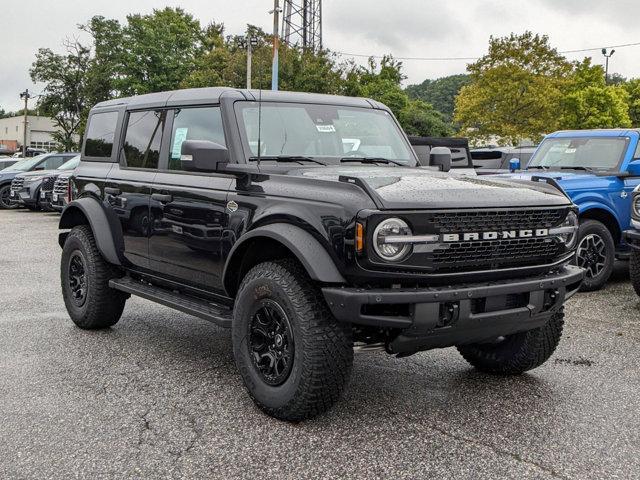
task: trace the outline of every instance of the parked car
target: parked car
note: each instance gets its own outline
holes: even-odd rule
[[[535,146],[518,146],[516,147],[492,147],[478,148],[471,150],[470,154],[473,161],[473,165],[478,175],[484,175],[506,173],[512,171],[511,164],[511,160],[517,160],[517,166],[516,170],[527,164],[537,147]]]
[[[627,259],[630,253],[629,246],[623,239],[622,232],[630,227],[631,203],[630,194],[640,182],[640,130],[628,129],[612,129],[608,130],[581,130],[556,132],[545,137],[523,172],[498,176],[492,178],[535,179],[552,183],[566,193],[579,208],[580,227],[576,260],[578,265],[586,269],[586,275],[582,290],[596,290],[602,287],[611,275],[615,258]]]
[[[61,212],[71,200],[70,201],[69,181],[75,170],[69,170],[59,174],[54,183],[53,189],[51,193],[51,200],[50,207],[56,211]]]
[[[78,154],[76,153],[58,153],[54,154],[47,154],[40,157],[34,157],[31,162],[27,162],[22,166],[17,168],[24,169],[22,173],[17,173],[11,181],[11,187],[10,200],[12,204],[19,206],[24,206],[31,210],[36,210],[40,209],[40,188],[44,179],[52,175],[55,170]]]
[[[135,295],[230,327],[235,362],[251,398],[270,416],[297,422],[325,411],[338,399],[349,378],[355,350],[380,349],[399,357],[429,349],[456,346],[466,360],[481,371],[516,375],[541,365],[551,356],[561,337],[564,301],[579,288],[583,270],[568,264],[575,254],[577,218],[573,204],[555,188],[544,183],[486,180],[417,168],[418,158],[388,107],[369,99],[288,92],[261,92],[223,88],[210,88],[158,93],[100,103],[90,111],[81,162],[69,182],[73,197],[60,218],[61,278],[64,301],[71,319],[82,329],[108,328],[118,322],[129,295]],[[429,154],[435,165],[451,165],[451,154],[444,149]]]
[[[0,170],[4,169],[12,165],[16,164],[19,160],[20,159],[16,159],[9,157],[2,157],[4,158],[0,158]]]
[[[43,210],[48,211],[57,210],[54,206],[54,193],[55,183],[60,175],[64,173],[71,173],[78,165],[80,161],[80,155],[77,154],[68,160],[62,165],[56,169],[48,172],[43,172],[43,177],[40,183],[40,188],[35,190],[35,181],[31,182],[31,192],[35,192],[39,190],[37,204]],[[37,173],[33,173],[29,174],[22,174],[25,178],[30,175],[40,175]],[[55,203],[57,203],[57,194],[56,196]]]
[[[461,174],[476,175],[469,148],[468,139],[464,138],[448,137],[431,137],[409,136],[409,140],[418,158],[420,165],[425,166],[429,166],[431,161],[430,155],[433,148],[438,147],[448,148],[451,152],[451,171]]]

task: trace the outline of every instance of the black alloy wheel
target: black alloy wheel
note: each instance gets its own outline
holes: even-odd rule
[[[272,386],[280,385],[286,381],[293,365],[294,349],[293,332],[288,317],[280,305],[270,299],[262,299],[257,305],[251,319],[250,334],[248,345],[253,364],[265,383]]]
[[[82,254],[78,249],[74,252],[73,252],[69,261],[68,274],[68,278],[69,288],[72,295],[72,299],[76,306],[81,307],[85,303],[87,296],[87,273],[86,263]]]
[[[585,275],[589,278],[595,278],[603,272],[606,266],[607,257],[606,254],[606,244],[603,238],[596,233],[592,233],[584,237],[580,242],[577,249],[577,265],[585,269]]]

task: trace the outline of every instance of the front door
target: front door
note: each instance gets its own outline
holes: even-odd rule
[[[180,155],[182,142],[186,140],[207,140],[226,145],[219,107],[192,107],[173,111],[168,114],[172,123],[167,128],[170,136],[167,153],[161,162],[161,168],[156,177],[151,196],[151,209],[152,227],[149,242],[151,268],[174,280],[198,286],[206,286],[212,293],[223,293],[221,278],[224,262],[222,251],[223,232],[228,220],[226,202],[230,186],[234,180],[233,175],[187,172],[182,170]]]

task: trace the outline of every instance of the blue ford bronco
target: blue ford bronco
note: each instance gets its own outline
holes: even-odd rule
[[[560,131],[546,136],[524,169],[516,173],[499,175],[504,178],[542,181],[556,185],[578,206],[580,222],[576,263],[587,271],[581,289],[587,291],[600,289],[611,275],[615,258],[626,259],[630,254],[629,246],[621,233],[629,228],[631,216],[631,193],[640,183],[640,129],[608,129],[604,130],[582,130]]]

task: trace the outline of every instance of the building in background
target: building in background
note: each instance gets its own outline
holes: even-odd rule
[[[53,135],[57,130],[52,119],[48,117],[40,116],[27,116],[27,146],[48,151],[52,151],[56,149],[57,142],[54,140]],[[12,152],[20,150],[22,147],[24,131],[24,116],[16,116],[0,119],[0,148],[0,152],[5,151]]]

